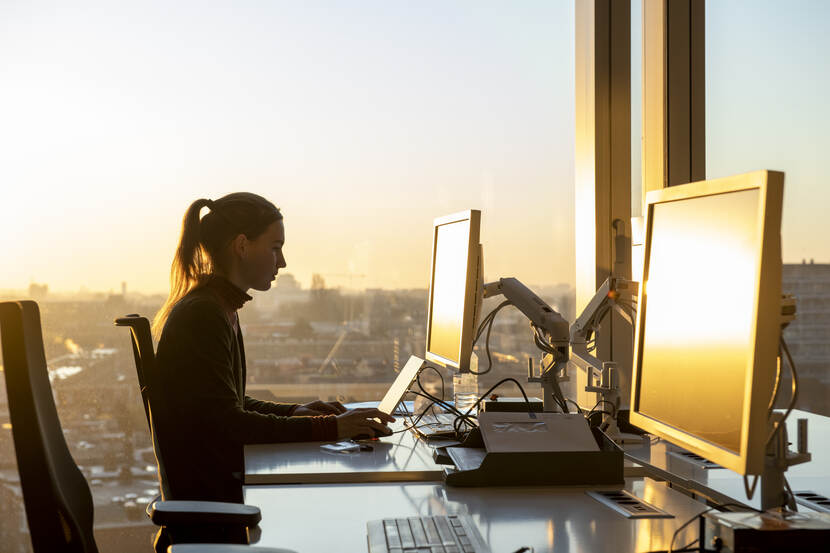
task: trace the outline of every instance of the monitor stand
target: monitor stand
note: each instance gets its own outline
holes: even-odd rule
[[[700,542],[713,545],[715,551],[725,550],[734,553],[790,553],[824,551],[830,541],[830,513],[780,512],[771,511],[759,512],[743,512],[711,512],[703,515],[706,523],[705,533]]]
[[[783,414],[779,412],[773,412],[770,419],[772,438],[767,447],[763,472],[761,476],[761,508],[765,511],[776,510],[782,512],[786,511],[795,512],[797,508],[794,497],[785,482],[785,473],[790,466],[811,461],[811,455],[807,450],[807,419],[798,419],[797,452],[791,452],[788,447],[789,443],[787,429],[783,419]]]
[[[795,499],[785,480],[785,471],[791,466],[810,461],[811,456],[807,449],[807,419],[798,419],[797,452],[789,451],[787,431],[781,412],[774,412],[771,417],[772,438],[767,448],[764,469],[761,479],[761,512],[713,512],[704,514],[707,524],[707,534],[711,535],[711,543],[719,550],[724,547],[735,553],[792,552],[824,550],[830,541],[830,513],[814,512],[797,512]]]

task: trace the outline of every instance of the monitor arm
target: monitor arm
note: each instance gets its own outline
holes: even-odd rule
[[[544,333],[545,344],[543,350],[547,352],[542,367],[542,372],[538,377],[534,376],[531,365],[527,381],[541,383],[543,390],[543,409],[550,412],[555,411],[557,402],[564,412],[569,412],[559,385],[559,373],[565,370],[568,364],[569,324],[563,317],[516,278],[503,278],[496,282],[484,284],[484,298],[502,295],[529,319],[537,334]]]
[[[570,329],[570,361],[577,367],[587,372],[587,384],[584,391],[598,393],[602,399],[614,405],[614,413],[603,415],[603,420],[607,433],[611,436],[618,434],[615,417],[619,404],[619,386],[615,362],[603,362],[588,350],[589,335],[595,333],[601,321],[609,310],[617,311],[633,328],[634,324],[632,316],[618,301],[623,294],[634,296],[638,293],[638,282],[611,276],[605,280]]]
[[[571,350],[571,361],[578,367],[588,372],[590,385],[595,375],[598,376],[603,370],[603,362],[589,352],[587,346],[590,334],[595,333],[596,328],[607,310],[612,309],[618,313],[633,327],[634,323],[630,313],[625,310],[617,301],[623,293],[635,296],[638,291],[638,283],[616,277],[608,277],[600,287],[577,319],[570,328],[569,339]]]

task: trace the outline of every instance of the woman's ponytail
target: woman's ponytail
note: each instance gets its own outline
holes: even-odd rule
[[[198,199],[191,204],[183,217],[181,235],[171,268],[170,277],[170,294],[162,307],[156,315],[152,324],[153,333],[158,339],[173,306],[192,289],[197,285],[200,276],[211,273],[210,259],[203,247],[201,237],[201,209],[214,203],[208,199]]]

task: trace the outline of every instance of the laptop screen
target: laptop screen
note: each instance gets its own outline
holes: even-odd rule
[[[410,356],[408,361],[399,373],[396,379],[388,390],[378,407],[379,410],[391,415],[400,402],[403,398],[413,380],[417,377],[419,371],[423,365],[424,361],[416,356]]]

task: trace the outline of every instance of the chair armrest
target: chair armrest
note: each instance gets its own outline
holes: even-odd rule
[[[259,508],[254,506],[234,503],[203,501],[191,501],[171,500],[153,502],[150,512],[150,517],[153,523],[160,526],[235,525],[253,527],[261,520],[261,513]]]
[[[265,547],[241,545],[205,544],[182,544],[178,545],[171,545],[166,552],[171,553],[296,553],[295,551],[286,549]]]

